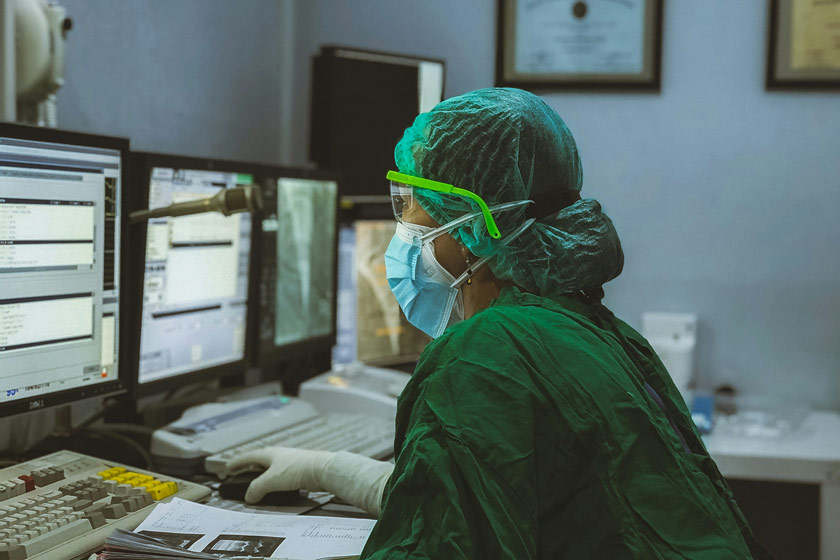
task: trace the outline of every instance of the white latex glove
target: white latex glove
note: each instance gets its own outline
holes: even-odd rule
[[[394,468],[393,464],[346,452],[331,452],[306,450],[276,446],[242,454],[226,464],[229,473],[255,465],[268,469],[251,482],[245,497],[247,503],[256,503],[268,492],[301,489],[330,492],[343,500],[372,514],[378,515],[382,495],[385,486]]]

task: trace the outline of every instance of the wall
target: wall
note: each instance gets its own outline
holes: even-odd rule
[[[59,0],[74,23],[66,44],[65,86],[58,92],[58,119],[60,128],[131,138],[132,149],[263,162],[278,162],[281,156],[281,76],[286,58],[280,54],[293,50],[280,48],[292,38],[282,30],[292,27],[288,17],[291,0],[118,0]],[[54,423],[54,409],[0,421],[0,449],[20,449],[43,438]],[[92,399],[73,406],[76,420],[88,416],[99,400]]]
[[[131,137],[133,149],[252,161],[277,162],[280,156],[280,90],[282,34],[278,30],[283,24],[283,3],[278,1],[248,0],[118,0],[61,0],[74,24],[67,41],[66,84],[59,92],[58,117],[61,128]]]
[[[635,326],[644,310],[696,312],[702,320],[697,359],[701,385],[709,387],[728,381],[746,392],[823,406],[840,407],[840,157],[840,93],[768,93],[763,89],[767,3],[709,0],[700,11],[688,2],[667,2],[664,25],[663,78],[661,94],[553,93],[543,96],[565,119],[579,143],[585,171],[585,194],[601,200],[621,234],[628,263],[622,276],[606,286],[608,306]],[[306,163],[310,58],[321,44],[337,44],[447,59],[446,97],[494,84],[496,2],[485,0],[394,2],[387,0],[311,0],[296,4],[296,35],[293,80],[295,117],[288,132],[292,162]]]

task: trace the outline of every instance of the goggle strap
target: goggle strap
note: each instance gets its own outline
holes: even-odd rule
[[[458,289],[471,278],[475,273],[486,265],[495,255],[487,257],[483,257],[473,264],[469,266],[466,271],[460,275],[450,287]],[[526,221],[509,235],[504,238],[501,242],[502,246],[507,246],[524,233],[536,220],[532,218]]]
[[[420,240],[422,242],[430,241],[441,235],[447,233],[476,218],[484,216],[481,212],[476,212],[468,214],[441,226],[423,235]],[[517,201],[501,204],[489,207],[490,212],[503,212],[512,210],[534,203],[530,200]]]
[[[483,257],[470,266],[451,284],[450,288],[460,288],[465,283],[477,272],[487,264],[494,256],[489,257]]]
[[[536,222],[536,218],[532,218],[527,220],[520,226],[503,239],[500,243],[504,246],[507,246],[515,240],[525,232],[532,224]]]

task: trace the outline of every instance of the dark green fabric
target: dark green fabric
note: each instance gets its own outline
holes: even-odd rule
[[[768,557],[755,541],[722,476],[706,453],[685,406],[658,358],[643,338],[596,301],[582,295],[551,300],[507,287],[490,308],[451,328],[427,347],[397,406],[396,467],[387,487],[379,520],[365,548],[362,558],[457,558],[636,559],[681,558],[719,560]],[[643,387],[647,381],[662,398],[693,453],[686,453],[664,414]]]

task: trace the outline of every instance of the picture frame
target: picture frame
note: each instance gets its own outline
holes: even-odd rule
[[[629,0],[618,2],[607,0],[498,0],[498,14],[496,62],[496,85],[533,90],[627,90],[656,92],[660,91],[663,14],[663,0]]]
[[[766,90],[813,90],[840,89],[840,5],[812,0],[768,0],[768,13]]]

